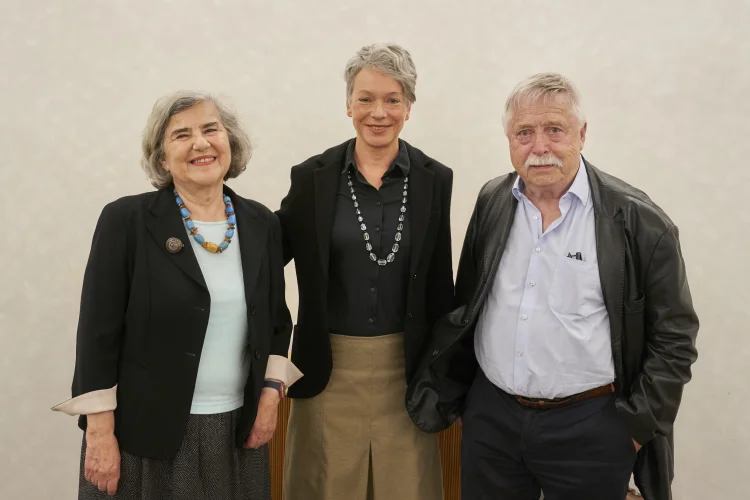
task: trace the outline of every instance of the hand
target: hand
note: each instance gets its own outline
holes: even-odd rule
[[[642,447],[642,445],[638,443],[634,438],[633,440],[632,440],[635,447],[636,453],[638,453]]]
[[[278,407],[280,400],[280,395],[275,389],[265,387],[262,391],[259,403],[256,419],[252,429],[246,441],[243,446],[245,448],[259,448],[271,440],[275,431],[277,423]]]
[[[116,493],[120,476],[120,463],[121,457],[118,443],[114,433],[114,417],[113,412],[106,412],[98,414],[89,415],[86,434],[86,453],[84,467],[84,478],[101,491],[105,491],[111,496]]]

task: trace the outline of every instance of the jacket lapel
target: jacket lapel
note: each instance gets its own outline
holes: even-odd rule
[[[427,169],[421,162],[417,163],[412,159],[410,174],[408,200],[420,200],[416,203],[409,203],[407,217],[411,217],[410,231],[411,231],[410,273],[414,275],[417,269],[425,240],[430,224],[432,205],[434,178],[434,173]],[[443,214],[444,217],[450,214]]]
[[[235,209],[240,248],[245,295],[249,314],[254,298],[253,294],[257,281],[257,276],[263,261],[269,230],[269,224],[259,216],[254,208],[245,200],[240,198],[229,188],[225,186],[224,191],[232,200]]]
[[[166,188],[157,192],[149,210],[150,211],[147,222],[147,228],[157,245],[165,255],[169,259],[189,277],[202,287],[207,290],[206,284],[190,242],[189,237],[175,202],[171,188]],[[176,253],[171,253],[167,250],[166,243],[171,238],[177,238],[183,243],[183,248]]]
[[[314,171],[314,195],[316,230],[316,237],[319,249],[323,276],[328,277],[329,263],[330,243],[335,212],[336,200],[336,194],[339,182],[339,177],[342,166],[340,162],[332,161],[315,170]]]
[[[600,279],[605,305],[609,318],[614,362],[617,375],[623,374],[622,357],[622,331],[626,266],[624,226],[620,211],[607,196],[603,181],[597,170],[584,160],[587,170],[592,194],[595,217],[595,236]],[[622,250],[616,252],[606,251],[613,248]]]
[[[512,195],[511,188],[516,175],[511,175],[506,182],[502,182],[499,189],[493,194],[485,207],[489,215],[482,218],[477,234],[479,235],[476,247],[484,250],[478,257],[480,261],[478,265],[479,271],[479,286],[474,301],[474,307],[472,311],[472,319],[475,318],[482,306],[496,274],[500,263],[514,219],[517,207],[517,199]]]

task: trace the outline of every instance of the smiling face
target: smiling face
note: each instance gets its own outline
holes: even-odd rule
[[[580,124],[571,107],[566,96],[558,95],[532,102],[522,102],[513,109],[507,131],[512,164],[525,184],[532,188],[564,191],[572,183],[580,164],[580,155],[585,141],[586,124]]]
[[[397,140],[405,121],[409,119],[411,104],[407,102],[401,84],[393,78],[373,69],[365,68],[358,73],[354,80],[351,95],[346,104],[348,116],[352,118],[357,138],[372,148],[387,148],[397,144]]]
[[[176,185],[191,185],[204,188],[222,184],[225,176],[231,164],[231,151],[228,135],[220,119],[218,111],[212,102],[204,101],[172,116],[167,126],[163,140],[164,157],[162,167],[171,174]]]

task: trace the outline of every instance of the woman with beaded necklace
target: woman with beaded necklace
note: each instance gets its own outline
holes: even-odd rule
[[[285,301],[281,233],[277,217],[261,204],[238,196],[223,182],[244,172],[251,153],[250,143],[234,114],[212,96],[182,91],[156,102],[144,131],[142,164],[158,191],[122,198],[105,206],[97,225],[84,278],[79,322],[72,398],[53,409],[80,416],[79,424],[84,431],[79,482],[79,500],[107,498],[107,494],[128,500],[195,500],[214,498],[233,500],[271,500],[267,443],[276,427],[277,406],[285,386],[294,383],[302,374],[286,359],[292,324]]]
[[[285,455],[284,490],[285,500],[442,500],[441,468],[437,437],[417,430],[405,408],[405,390],[427,345],[433,322],[452,309],[454,294],[451,249],[450,218],[452,170],[398,138],[415,100],[416,71],[410,54],[399,45],[377,44],[364,47],[349,61],[345,70],[347,115],[352,118],[356,137],[309,159],[291,169],[291,187],[278,212],[283,231],[285,262],[294,259],[299,291],[299,311],[293,337],[292,360],[306,375],[287,392],[292,400]]]

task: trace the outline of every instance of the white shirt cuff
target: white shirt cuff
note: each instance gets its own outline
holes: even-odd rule
[[[117,384],[109,389],[105,389],[88,392],[52,407],[52,411],[59,411],[72,416],[94,414],[114,410],[117,406],[117,400],[116,396],[117,390]]]
[[[265,380],[276,380],[281,382],[287,387],[289,387],[302,377],[303,373],[287,358],[279,355],[270,355],[269,358],[265,375]]]

